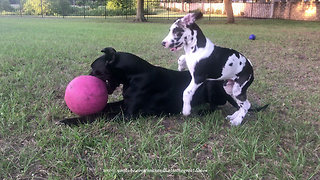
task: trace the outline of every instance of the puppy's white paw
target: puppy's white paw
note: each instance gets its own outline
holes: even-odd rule
[[[231,126],[239,126],[241,123],[243,119],[243,117],[241,116],[239,116],[230,121]]]
[[[230,124],[233,126],[237,126],[241,124],[246,114],[245,110],[240,108],[239,110],[234,113],[234,114],[230,116]]]
[[[225,118],[231,121],[233,121],[236,117],[237,119],[237,117],[239,114],[239,110],[237,111],[233,114],[231,115],[229,115]]]
[[[185,116],[189,116],[191,113],[191,107],[189,106],[184,106],[182,112],[183,115]]]
[[[184,55],[180,56],[180,58],[178,60],[178,69],[179,71],[183,71],[183,70],[187,69],[187,63],[186,65],[185,55]]]
[[[178,67],[178,71],[182,71],[186,69],[185,68],[179,65]]]

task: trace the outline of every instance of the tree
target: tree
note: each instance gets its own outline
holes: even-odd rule
[[[71,6],[70,6],[71,4],[69,0],[51,0],[51,4],[50,9],[51,7],[52,12],[63,16],[63,17],[67,15],[68,15],[68,14],[71,10]]]
[[[230,23],[234,23],[234,17],[233,13],[232,4],[231,0],[224,0],[224,3],[227,15],[227,22]]]
[[[25,4],[24,5],[24,9],[27,14],[38,15],[50,14],[50,4],[48,0],[27,0]]]
[[[0,0],[0,12],[3,11],[12,11],[13,9],[10,5],[9,1],[7,0]]]
[[[141,22],[145,22],[146,20],[146,18],[144,16],[144,0],[137,0],[137,8],[136,17],[134,21]]]

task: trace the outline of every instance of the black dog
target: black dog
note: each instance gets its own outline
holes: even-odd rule
[[[115,115],[122,111],[125,117],[134,117],[138,115],[148,115],[175,114],[180,113],[183,105],[183,101],[182,98],[184,89],[187,87],[191,79],[190,73],[187,71],[175,71],[152,65],[146,61],[135,55],[123,52],[117,52],[112,48],[109,47],[102,50],[104,54],[93,62],[91,66],[92,68],[90,75],[95,76],[106,82],[108,93],[112,94],[117,87],[121,84],[123,84],[123,100],[115,103],[108,103],[104,111],[100,113],[88,116],[62,120],[61,123],[66,124],[75,124],[92,121],[96,118],[102,115]],[[239,108],[237,104],[231,96],[226,93],[223,86],[225,82],[223,81],[205,81],[197,90],[191,103],[192,106],[209,103],[212,111],[219,105],[223,105],[228,102],[237,108]]]

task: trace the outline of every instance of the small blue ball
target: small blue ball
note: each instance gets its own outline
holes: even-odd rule
[[[252,33],[249,37],[250,40],[255,40],[256,38],[257,37],[253,34]]]

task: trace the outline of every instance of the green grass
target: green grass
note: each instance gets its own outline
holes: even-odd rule
[[[265,111],[248,115],[244,124],[238,127],[231,127],[224,117],[235,110],[229,105],[223,106],[214,113],[200,116],[183,117],[179,115],[168,117],[142,117],[126,123],[121,117],[107,121],[102,118],[92,124],[73,127],[58,126],[54,124],[60,119],[75,116],[67,110],[63,99],[65,87],[75,76],[88,73],[92,61],[101,55],[100,50],[111,45],[117,50],[135,53],[153,64],[172,69],[177,69],[176,59],[184,52],[172,53],[161,47],[161,41],[167,33],[172,21],[153,20],[149,23],[138,24],[123,20],[119,22],[111,19],[54,19],[0,17],[0,179],[92,179],[96,178],[111,179],[298,179],[320,179],[320,113],[319,109],[320,95],[319,64],[320,30],[318,22],[309,22],[274,20],[255,20],[237,19],[236,25],[225,24],[224,20],[204,21],[198,23],[205,33],[215,44],[236,49],[244,54],[253,62],[255,70],[255,81],[249,90],[249,100],[255,105],[270,103],[270,107]],[[122,98],[118,92],[110,96],[111,101]],[[256,34],[257,40],[249,42],[248,38],[251,33]],[[198,170],[198,172],[185,172],[189,170]],[[138,172],[122,172],[126,170]],[[155,172],[161,170],[167,172]]]

